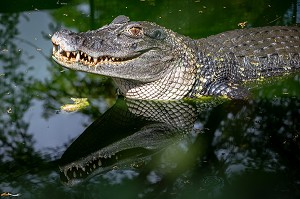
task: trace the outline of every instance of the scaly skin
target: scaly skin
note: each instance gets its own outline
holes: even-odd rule
[[[58,63],[67,68],[108,76],[112,77],[119,88],[121,94],[128,98],[143,99],[160,99],[167,100],[210,95],[217,96],[226,96],[230,98],[243,99],[248,97],[248,88],[243,87],[243,82],[282,75],[300,70],[300,27],[265,27],[230,31],[198,40],[193,40],[153,23],[144,21],[132,22],[125,16],[119,16],[110,24],[96,30],[80,33],[76,33],[66,30],[62,30],[54,34],[52,38],[53,46],[53,59]]]

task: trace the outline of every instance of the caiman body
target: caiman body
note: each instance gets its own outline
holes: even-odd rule
[[[68,68],[112,77],[118,87],[121,94],[128,98],[145,99],[181,99],[187,97],[198,97],[207,95],[224,96],[231,98],[243,99],[248,97],[248,88],[243,86],[244,82],[282,75],[300,70],[300,27],[266,27],[235,30],[196,40],[178,34],[154,23],[142,21],[132,23],[127,16],[119,16],[108,25],[96,30],[80,33],[75,33],[68,30],[62,30],[54,34],[52,38],[53,46],[53,57],[56,62]]]

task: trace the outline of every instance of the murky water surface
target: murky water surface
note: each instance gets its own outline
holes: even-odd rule
[[[115,88],[110,78],[67,70],[53,62],[51,58],[52,46],[50,39],[53,33],[63,27],[76,31],[85,31],[97,28],[111,22],[113,18],[121,14],[129,16],[133,20],[145,20],[152,21],[193,38],[198,38],[237,28],[242,24],[248,27],[279,25],[292,25],[300,22],[299,1],[248,1],[244,0],[206,1],[137,0],[131,1],[103,1],[99,0],[81,1],[57,0],[59,1],[24,1],[16,6],[8,1],[1,3],[0,14],[0,188],[3,199],[11,194],[21,198],[275,198],[300,198],[300,78],[299,74],[277,79],[254,90],[252,99],[248,101],[230,101],[219,99],[188,100],[168,102],[128,100],[122,98],[116,99]],[[74,103],[70,98],[87,98],[88,103],[82,110],[73,112],[61,111],[61,106]]]

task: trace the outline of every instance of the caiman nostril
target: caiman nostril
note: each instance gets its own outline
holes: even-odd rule
[[[131,48],[135,50],[137,47],[137,43],[135,43],[131,45]]]

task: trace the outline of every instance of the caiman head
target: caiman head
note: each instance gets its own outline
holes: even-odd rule
[[[194,81],[192,73],[194,73],[195,53],[192,53],[193,49],[193,41],[189,38],[180,35],[154,23],[144,21],[134,22],[130,21],[128,17],[124,16],[117,16],[110,24],[96,30],[81,33],[77,33],[67,30],[62,30],[55,33],[52,38],[53,48],[53,59],[59,64],[67,68],[108,76],[114,79],[122,94],[129,98],[152,99],[174,99],[182,98],[190,89]]]

